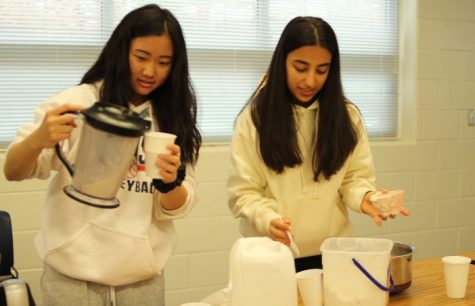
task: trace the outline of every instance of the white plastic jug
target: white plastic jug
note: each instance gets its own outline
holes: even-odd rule
[[[390,239],[350,238],[336,237],[326,239],[321,246],[323,267],[324,301],[324,306],[353,306],[357,305],[372,306],[382,306],[387,305],[389,297],[390,283],[389,271],[390,255],[393,243]]]
[[[297,306],[297,285],[295,275],[295,268],[293,255],[287,246],[279,242],[274,241],[266,237],[250,237],[248,238],[241,238],[236,241],[231,250],[230,259],[230,293],[229,306],[249,306],[253,305],[266,306]]]

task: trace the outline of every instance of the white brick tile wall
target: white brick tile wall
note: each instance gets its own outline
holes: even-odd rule
[[[439,171],[436,175],[436,184],[435,186],[436,190],[435,197],[438,199],[446,199],[455,198],[460,196],[460,178],[459,171],[453,170],[448,171]]]
[[[190,257],[189,274],[189,281],[190,287],[197,287],[217,285],[224,285],[228,279],[228,265],[229,251],[222,251],[220,252],[209,252],[197,254]],[[213,266],[209,266],[211,262]]]
[[[229,169],[229,146],[209,146],[204,153],[200,154],[200,158],[197,167],[197,174],[200,182],[211,182],[220,181],[227,176]]]
[[[473,56],[473,51],[453,51],[424,49],[420,49],[418,66],[420,79],[439,80],[472,80],[475,69],[475,59]]]
[[[475,2],[471,0],[419,0],[419,4],[418,15],[421,19],[430,18],[446,20],[475,20],[475,16],[473,13],[475,10]]]
[[[457,110],[465,109],[473,105],[473,95],[471,91],[474,88],[475,82],[474,80],[450,81],[443,80],[443,83],[447,84],[446,89],[443,88],[441,95],[443,99],[443,103],[440,105],[440,109]],[[475,28],[475,21],[473,25]]]
[[[475,87],[475,81],[471,80],[454,81],[448,80],[427,80],[423,79],[418,81],[418,110],[456,110],[465,109],[471,105],[473,105],[474,96],[471,89]],[[465,119],[465,125],[467,122]]]
[[[464,142],[454,141],[441,141],[438,145],[438,165],[439,169],[458,169],[468,167],[471,158],[470,154],[466,154],[470,151],[466,151],[466,145]]]
[[[417,80],[417,110],[422,110],[426,111],[436,109],[440,109],[441,105],[447,102],[444,96],[447,94],[447,90],[449,86],[447,82],[436,80],[423,80]]]
[[[199,301],[208,296],[212,293],[216,292],[219,290],[223,289],[223,286],[205,286],[201,287],[198,287],[181,290],[171,291],[167,291],[166,302],[166,306],[178,306],[186,303]]]
[[[459,252],[472,252],[475,248],[475,239],[473,239],[473,238],[475,234],[475,229],[472,225],[468,227],[462,228],[459,231],[459,239],[458,243],[459,247]]]
[[[438,222],[439,228],[455,228],[467,226],[473,226],[474,222],[473,220],[475,215],[475,206],[473,200],[469,199],[451,199],[447,200],[441,200],[437,202],[439,214],[438,218]]]
[[[14,255],[15,265],[24,269],[36,269],[42,266],[41,261],[37,255],[36,250],[33,243],[33,240],[37,233],[37,231],[20,231],[18,232],[14,232],[13,238],[14,240],[14,247],[21,246],[21,252],[15,252]]]
[[[413,237],[413,243],[417,249],[417,258],[440,257],[452,254],[456,254],[459,250],[458,243],[458,229],[444,229],[442,230],[431,230],[414,232]]]
[[[209,217],[207,218],[182,219],[176,221],[177,234],[179,238],[177,243],[176,254],[216,251],[221,250],[225,244],[222,228],[226,217]]]
[[[414,167],[414,144],[399,144],[389,143],[387,144],[377,144],[372,146],[372,152],[374,156],[374,162],[376,169],[381,172],[399,171],[412,170]]]
[[[461,129],[460,127],[461,132],[460,139],[465,141],[468,140],[475,140],[475,127],[473,126],[469,126],[468,123],[468,109],[475,109],[475,96],[471,98],[472,102],[467,108],[461,111],[460,112],[460,121]],[[475,88],[475,83],[474,81],[472,85],[473,87],[471,88]]]
[[[464,167],[467,168],[475,169],[475,158],[473,158],[473,157],[475,153],[475,139],[467,139],[469,140],[464,140],[462,143],[463,151],[467,154],[463,154],[464,163]],[[475,129],[475,126],[470,128]]]
[[[353,235],[358,237],[375,236],[384,236],[390,233],[390,230],[388,226],[378,226],[367,216],[362,214],[358,214],[350,210],[349,216],[352,222],[353,228]]]
[[[415,199],[420,200],[430,200],[436,198],[436,171],[431,171],[427,172],[419,172],[415,173]]]
[[[16,221],[12,225],[14,231],[33,230],[37,230],[40,225],[41,215],[42,209],[44,205],[45,193],[44,191],[33,191],[31,192],[18,192],[0,193],[0,209],[8,211],[12,219]],[[28,183],[23,183],[24,185],[28,185]]]
[[[437,148],[437,142],[431,141],[430,142],[424,141],[426,142],[419,141],[415,146],[414,154],[412,156],[414,164],[414,170],[418,171],[433,170],[437,169],[437,155],[438,157]]]
[[[475,197],[475,169],[473,170],[462,170],[461,173],[461,196],[464,197]]]
[[[167,290],[172,290],[183,289],[188,288],[189,284],[189,265],[190,255],[173,255],[167,264],[165,268],[164,274],[166,286]]]
[[[223,179],[222,181],[210,182],[203,182],[199,184],[199,205],[194,209],[190,215],[190,217],[198,217],[221,216],[225,216],[230,214],[227,204],[226,182]]]
[[[429,19],[422,19],[419,24],[420,31],[425,34],[420,36],[419,42],[419,46],[421,49],[452,50],[459,50],[463,51],[468,50],[475,50],[475,28],[473,27],[474,21],[466,20]],[[457,32],[457,36],[453,34]]]
[[[236,219],[230,216],[224,219],[223,218],[222,228],[223,234],[223,238],[225,242],[223,246],[225,249],[229,250],[232,246],[235,241],[241,237],[241,235],[239,231],[239,219]]]
[[[396,190],[400,189],[404,190],[404,199],[409,200],[413,199],[414,195],[414,176],[413,172],[401,172],[381,173],[380,175],[378,171],[376,182],[377,187],[380,188],[392,190]]]
[[[411,216],[407,218],[399,217],[388,223],[392,232],[396,233],[398,232],[403,233],[408,232],[412,232],[435,229],[437,228],[437,214],[435,201],[422,201],[412,202],[408,202],[404,205],[410,210]]]
[[[455,139],[459,139],[460,132],[459,115],[457,111],[441,111],[431,110],[429,111],[419,111],[417,115],[417,139],[422,141],[427,140],[434,140]]]

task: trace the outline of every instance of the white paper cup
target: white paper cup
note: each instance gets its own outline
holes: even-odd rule
[[[147,176],[154,178],[161,178],[158,167],[155,164],[159,153],[170,153],[166,146],[169,144],[174,144],[176,137],[176,135],[168,133],[158,132],[149,132],[145,134],[144,141],[145,163],[146,172]]]
[[[444,265],[444,272],[446,288],[447,296],[451,298],[464,298],[466,294],[469,270],[471,259],[467,257],[463,256],[447,256],[442,258],[442,261]]]
[[[323,269],[308,269],[296,273],[297,284],[300,295],[305,306],[323,306]]]

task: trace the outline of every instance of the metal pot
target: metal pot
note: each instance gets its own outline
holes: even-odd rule
[[[390,294],[396,294],[401,292],[410,287],[412,280],[412,257],[415,252],[415,248],[414,246],[398,242],[394,242],[390,257],[390,274],[393,280],[394,286],[392,290],[390,290]]]

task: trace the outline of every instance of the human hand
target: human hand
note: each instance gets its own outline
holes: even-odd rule
[[[64,104],[47,111],[39,127],[34,132],[33,145],[39,148],[49,148],[54,147],[57,143],[70,137],[73,130],[76,126],[75,120],[77,116],[75,114],[67,113],[65,112],[76,112],[85,108],[81,105]]]
[[[291,223],[290,219],[286,218],[276,218],[271,220],[270,225],[269,236],[272,240],[279,241],[287,245],[290,245],[290,241],[287,233],[291,231]]]
[[[155,163],[159,170],[161,176],[164,183],[171,183],[177,180],[177,171],[181,164],[180,155],[180,147],[175,144],[168,144],[166,149],[169,149],[170,153],[162,153],[158,154],[158,157]]]
[[[378,226],[381,226],[383,221],[387,220],[387,216],[382,212],[375,207],[373,203],[370,199],[372,195],[378,191],[373,191],[365,194],[361,207],[362,212],[366,214],[371,217]],[[402,205],[399,209],[400,213],[405,216],[409,216],[410,214],[409,210]],[[384,194],[390,192],[385,189],[378,190]],[[393,219],[397,216],[394,214],[389,214],[389,218]]]

